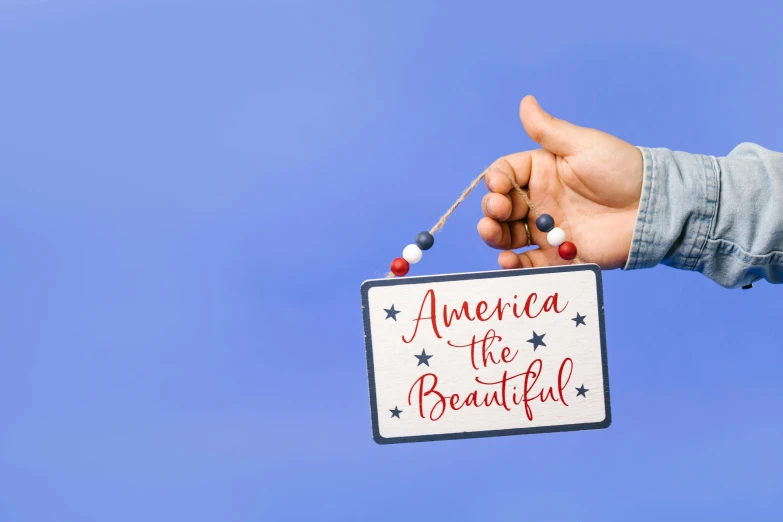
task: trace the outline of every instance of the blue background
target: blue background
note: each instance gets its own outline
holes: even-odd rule
[[[780,3],[650,2],[438,2],[42,1],[4,0],[0,6],[0,521],[212,521],[521,520],[542,521],[779,520],[782,462],[780,290],[762,282],[751,291],[725,290],[703,276],[662,267],[633,273],[605,272],[606,316],[614,422],[608,430],[378,447],[371,438],[359,287],[363,280],[379,276],[419,230],[429,228],[475,175],[498,156],[534,147],[518,122],[518,102],[532,92],[553,115],[612,133],[633,143],[723,156],[743,140],[783,150],[783,47]],[[451,219],[413,274],[430,274],[495,269],[497,256],[476,235],[483,186]]]

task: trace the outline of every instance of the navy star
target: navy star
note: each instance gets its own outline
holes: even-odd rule
[[[389,410],[392,414],[392,418],[396,417],[397,418],[401,418],[400,415],[401,412],[402,414],[402,410],[399,410],[396,405],[395,408],[393,410]]]
[[[414,355],[419,361],[420,362],[416,365],[418,366],[422,364],[422,363],[428,366],[429,366],[429,361],[428,363],[429,358],[433,357],[433,355],[426,355],[426,353],[424,349],[423,348],[421,355]]]
[[[582,316],[577,312],[577,317],[571,320],[576,322],[576,326],[577,328],[580,324],[582,325],[586,325],[584,321],[584,320],[586,316]]]
[[[577,397],[581,395],[582,396],[586,398],[586,392],[590,390],[589,389],[585,389],[583,384],[581,387],[576,389],[578,393],[577,392]]]
[[[536,350],[538,346],[547,346],[543,341],[543,339],[546,334],[537,335],[535,331],[533,331],[533,338],[527,341],[527,342],[532,343],[534,347],[534,351]]]
[[[396,314],[400,313],[400,311],[396,310],[395,309],[393,304],[390,309],[384,309],[384,311],[388,313],[385,319],[391,318],[395,320],[396,322]]]

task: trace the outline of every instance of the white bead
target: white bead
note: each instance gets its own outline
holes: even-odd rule
[[[550,245],[554,247],[559,247],[566,239],[566,235],[564,231],[560,228],[555,227],[547,235],[547,240]]]
[[[415,264],[422,259],[423,252],[418,246],[414,244],[410,244],[404,248],[402,255],[405,260],[410,264]]]

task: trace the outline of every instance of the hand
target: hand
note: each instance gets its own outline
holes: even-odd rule
[[[643,182],[643,159],[640,151],[629,143],[597,130],[580,127],[555,118],[543,111],[534,97],[526,96],[520,104],[520,118],[527,133],[542,149],[512,154],[498,159],[484,177],[490,193],[481,200],[485,217],[478,222],[478,233],[490,247],[506,250],[499,255],[499,266],[508,269],[559,265],[571,263],[560,258],[557,248],[549,245],[545,233],[538,230],[535,224],[536,217],[519,194],[513,190],[509,177],[513,178],[522,189],[528,192],[532,204],[541,214],[551,214],[556,225],[565,231],[567,240],[575,244],[582,262],[597,264],[606,270],[624,266],[630,250]],[[509,250],[527,247],[527,235],[523,224],[527,221],[535,248],[518,254]]]

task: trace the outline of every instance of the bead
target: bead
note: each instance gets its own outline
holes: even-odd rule
[[[571,260],[575,258],[577,254],[577,249],[575,245],[571,242],[565,240],[558,248],[558,252],[561,258],[565,260]]]
[[[406,260],[402,258],[397,258],[392,261],[391,266],[391,272],[396,276],[401,277],[407,274],[409,270],[410,266]]]
[[[547,233],[551,231],[555,226],[555,222],[551,215],[545,214],[541,214],[536,220],[536,225],[538,229],[542,232]]]
[[[431,248],[434,243],[434,239],[433,235],[426,231],[419,233],[416,238],[415,242],[416,246],[423,251]]]
[[[566,235],[564,231],[560,228],[554,227],[547,235],[547,240],[550,245],[554,247],[558,247],[566,240]]]
[[[415,264],[421,260],[423,254],[421,249],[415,244],[407,245],[403,250],[402,257],[410,264]]]

